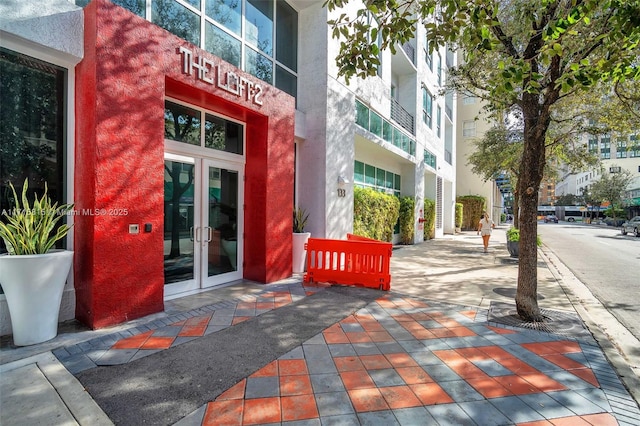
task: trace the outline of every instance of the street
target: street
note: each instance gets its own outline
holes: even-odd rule
[[[562,223],[538,223],[538,231],[544,243],[574,274],[613,315],[637,338],[640,337],[640,280],[638,276],[638,265],[640,265],[640,239],[629,235],[623,236],[618,228],[609,227],[607,228],[583,224]]]

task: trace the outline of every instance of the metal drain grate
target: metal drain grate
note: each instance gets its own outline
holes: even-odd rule
[[[592,339],[590,332],[584,326],[581,320],[577,314],[567,312],[544,309],[540,309],[542,315],[544,316],[545,320],[541,322],[537,322],[525,321],[518,316],[516,306],[511,304],[496,302],[491,302],[488,315],[488,321],[504,325],[523,328],[545,332],[578,339]]]

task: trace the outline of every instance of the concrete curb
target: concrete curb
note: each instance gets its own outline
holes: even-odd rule
[[[558,283],[565,292],[570,302],[598,343],[632,397],[640,405],[640,361],[633,352],[640,348],[640,341],[623,326],[601,303],[591,292],[559,259],[551,250],[543,246],[539,251],[552,274],[556,277]]]

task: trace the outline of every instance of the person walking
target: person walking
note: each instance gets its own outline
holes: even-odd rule
[[[484,248],[484,253],[487,253],[488,251],[489,240],[493,229],[495,229],[495,225],[493,221],[489,217],[488,212],[484,211],[482,217],[479,222],[478,227],[477,234],[482,236]]]

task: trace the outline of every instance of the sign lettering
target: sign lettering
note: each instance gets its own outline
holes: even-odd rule
[[[238,75],[233,70],[225,70],[222,65],[201,56],[196,58],[192,51],[184,46],[180,46],[177,52],[181,57],[181,65],[182,73],[188,75],[194,75],[196,79],[226,91],[240,98],[251,102],[257,105],[263,105],[262,97],[263,89],[261,85]]]

